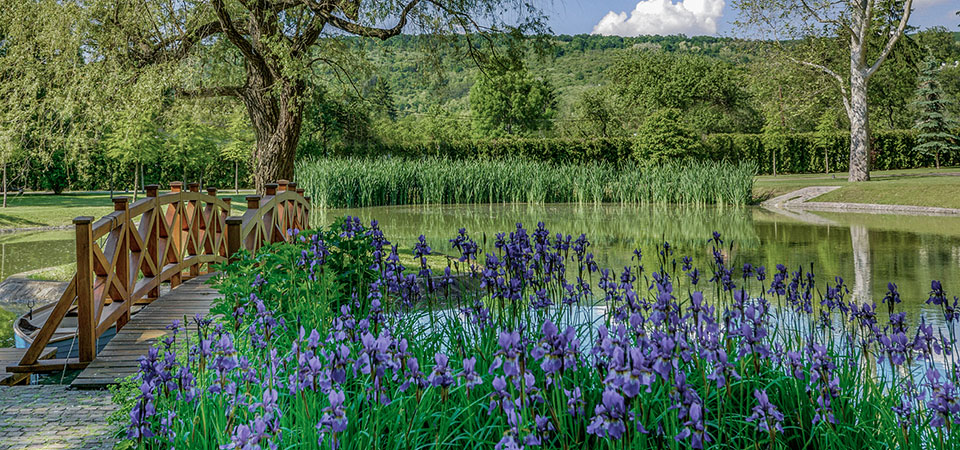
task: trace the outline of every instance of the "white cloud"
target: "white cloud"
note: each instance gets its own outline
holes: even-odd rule
[[[658,34],[662,35],[681,34],[694,35],[715,34],[717,30],[717,20],[722,16],[725,0],[679,0],[676,4],[669,0],[640,0],[633,11],[629,15],[625,12],[616,13],[612,11],[608,12],[593,29],[593,34],[627,36],[650,35]]]

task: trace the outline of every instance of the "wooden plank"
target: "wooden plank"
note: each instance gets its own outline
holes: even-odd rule
[[[101,389],[137,372],[139,368],[139,359],[163,338],[173,333],[166,328],[175,320],[182,320],[186,315],[188,322],[197,314],[207,315],[218,294],[214,288],[205,283],[214,274],[209,274],[194,278],[159,298],[139,311],[110,341],[97,356],[77,377],[71,384],[74,388],[89,389]]]
[[[0,351],[0,385],[10,385],[21,384],[29,381],[30,373],[18,373],[9,371],[7,367],[16,367],[19,363],[28,349],[12,348],[2,348]],[[39,354],[39,360],[48,360],[56,355],[56,348],[50,347],[45,347]]]

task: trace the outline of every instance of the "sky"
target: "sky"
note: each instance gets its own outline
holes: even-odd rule
[[[732,22],[736,20],[738,13],[727,0],[545,0],[539,4],[550,19],[549,25],[555,34],[570,34],[593,33],[622,36],[685,34],[689,36],[702,35],[737,36],[737,31]],[[933,26],[943,26],[953,31],[960,31],[960,16],[955,15],[960,6],[957,0],[914,0],[914,10],[910,20],[911,25],[924,29]]]

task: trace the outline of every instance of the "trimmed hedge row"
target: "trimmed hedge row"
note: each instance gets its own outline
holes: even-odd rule
[[[508,157],[518,157],[556,163],[585,162],[623,163],[633,160],[633,140],[629,138],[585,139],[548,138],[544,139],[508,139],[450,142],[383,143],[364,146],[339,148],[330,152],[332,156],[374,157],[388,155],[407,158],[436,157],[459,159],[500,159]],[[758,164],[760,173],[799,173],[840,172],[848,170],[849,146],[849,134],[839,133],[825,136],[811,133],[777,135],[763,134],[716,134],[703,137],[708,159],[727,161],[753,160]],[[879,170],[916,168],[933,165],[933,157],[915,151],[916,132],[908,130],[873,132],[872,168]],[[960,165],[960,154],[941,155],[941,165]]]

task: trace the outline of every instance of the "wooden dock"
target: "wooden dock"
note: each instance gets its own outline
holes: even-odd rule
[[[26,352],[27,348],[0,348],[0,385],[11,385],[22,384],[29,381],[30,374],[26,373],[10,373],[5,370],[7,366],[16,365]],[[51,347],[43,348],[40,358],[41,360],[52,359],[56,354],[58,349]]]
[[[101,389],[137,372],[139,367],[139,358],[161,339],[172,332],[165,328],[175,320],[192,320],[196,314],[207,315],[214,301],[220,294],[205,282],[213,275],[207,274],[194,278],[171,290],[137,313],[131,319],[109,342],[90,364],[78,376],[72,383],[72,387],[83,389]]]

